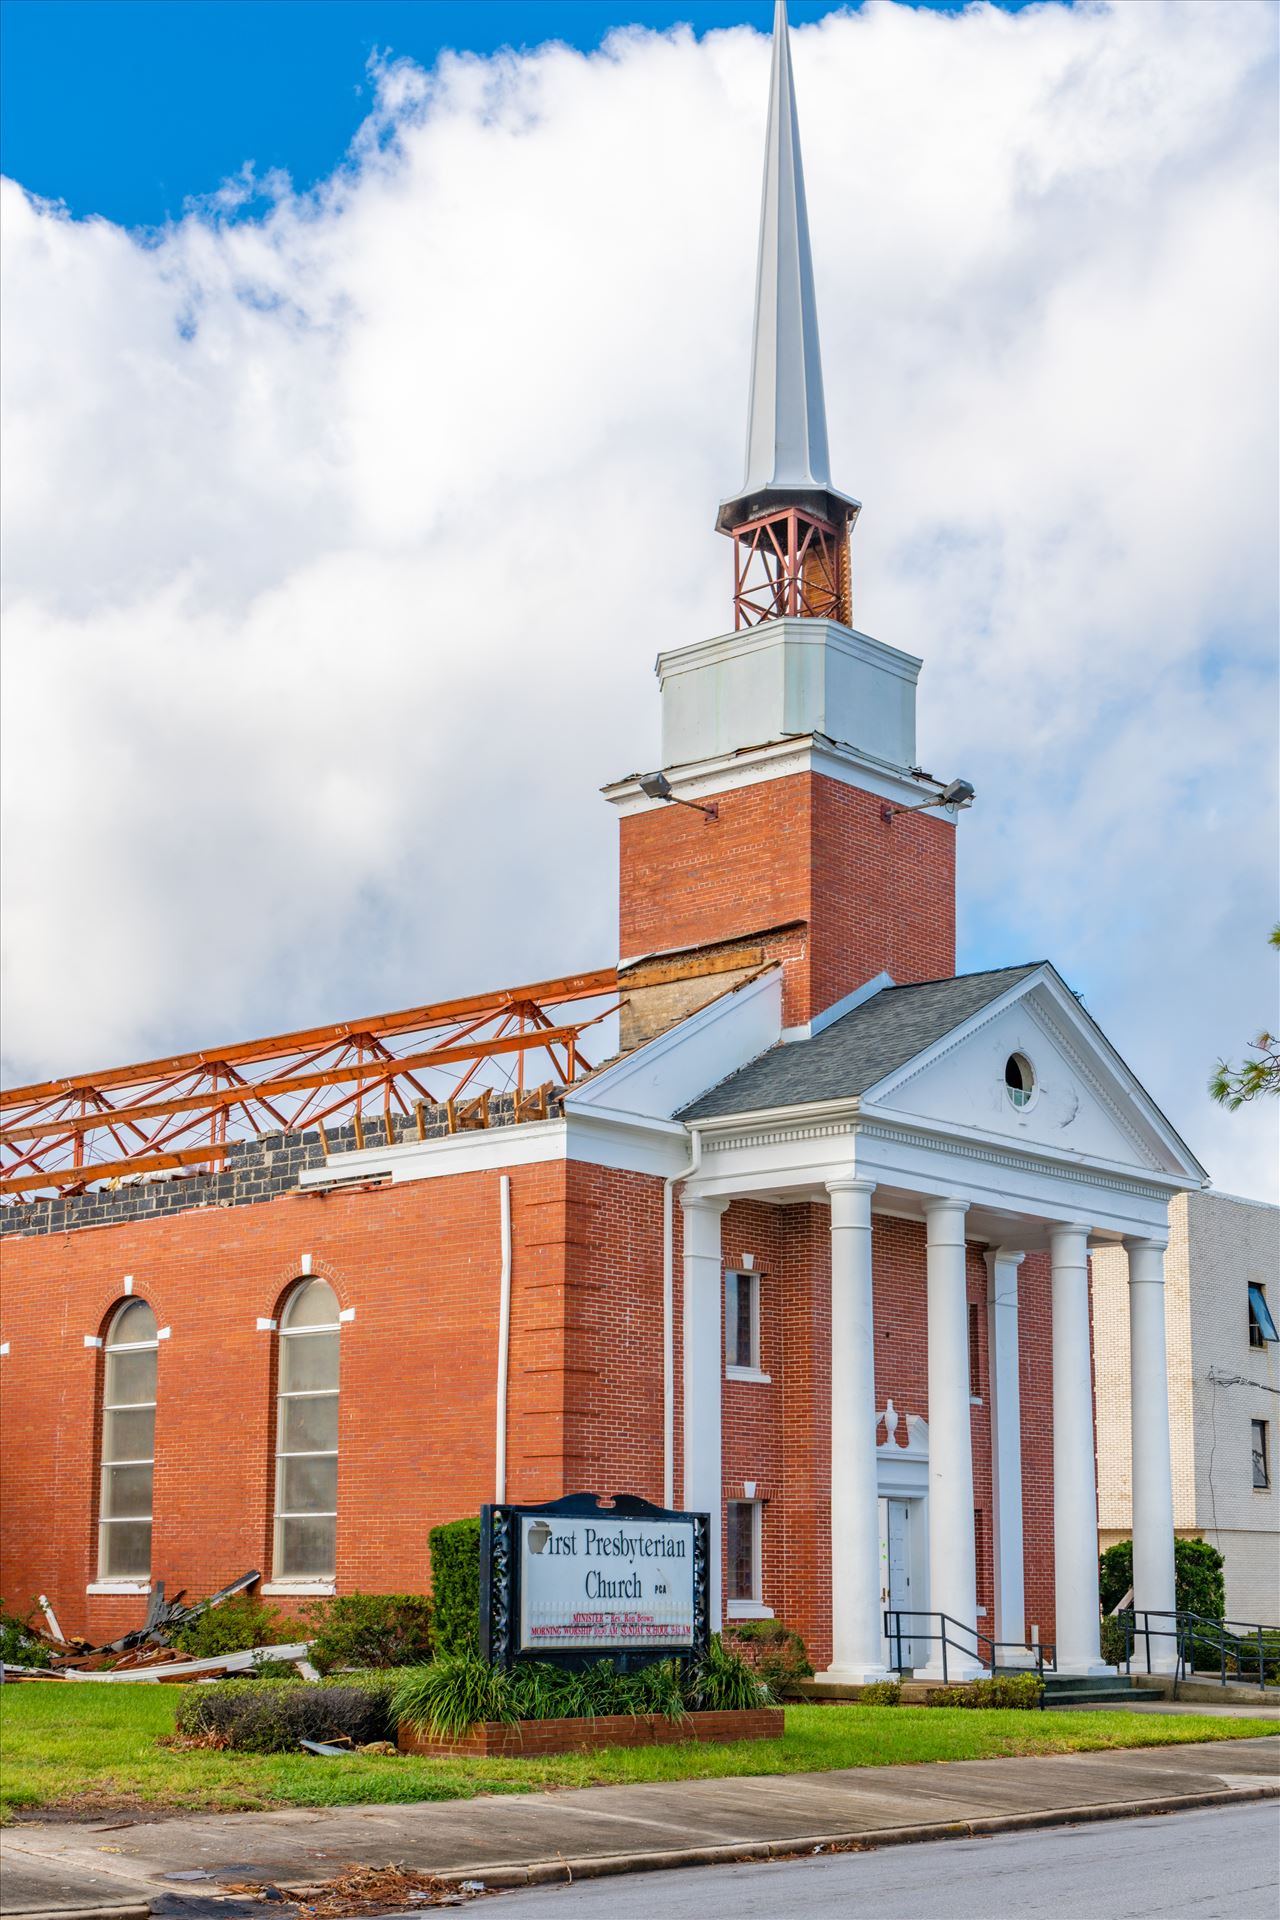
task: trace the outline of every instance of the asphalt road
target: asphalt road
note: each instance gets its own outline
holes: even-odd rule
[[[901,1846],[873,1852],[643,1874],[586,1881],[569,1888],[523,1890],[465,1911],[492,1912],[495,1920],[732,1920],[847,1920],[853,1915],[874,1915],[876,1920],[1023,1920],[1023,1916],[1085,1916],[1094,1920],[1272,1920],[1280,1908],[1280,1802],[1265,1802],[1141,1820],[1121,1820],[980,1839]]]

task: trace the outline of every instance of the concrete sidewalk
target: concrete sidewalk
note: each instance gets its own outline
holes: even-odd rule
[[[205,1913],[222,1885],[249,1881],[296,1889],[330,1880],[349,1866],[398,1864],[413,1872],[445,1874],[507,1886],[726,1859],[769,1856],[853,1839],[879,1844],[1203,1806],[1280,1794],[1280,1735],[1188,1746],[609,1787],[417,1804],[198,1816],[125,1824],[116,1815],[96,1824],[17,1824],[3,1832],[3,1912],[18,1915],[115,1913]]]

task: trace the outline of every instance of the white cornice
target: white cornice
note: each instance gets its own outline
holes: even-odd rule
[[[1199,1183],[1184,1177],[1153,1172],[1128,1173],[1116,1163],[1093,1160],[1045,1147],[1022,1148],[1004,1138],[966,1129],[960,1138],[954,1124],[931,1123],[916,1116],[906,1121],[888,1110],[857,1100],[820,1102],[801,1108],[768,1109],[689,1123],[690,1129],[702,1135],[704,1155],[845,1135],[883,1139],[1001,1167],[1094,1184],[1148,1199],[1167,1199],[1172,1192],[1197,1188]]]
[[[809,619],[789,618],[765,622],[747,629],[705,639],[680,648],[659,653],[654,668],[661,685],[674,676],[776,647],[782,638],[789,647],[806,646],[837,652],[894,674],[915,686],[923,664],[921,659],[836,622]]]
[[[939,796],[944,784],[929,776],[918,775],[817,733],[777,740],[664,769],[678,799],[697,800],[799,773],[815,773],[904,806]],[[600,789],[623,817],[659,809],[672,802],[647,798],[634,774]],[[936,808],[937,815],[954,822],[957,816],[955,808]]]

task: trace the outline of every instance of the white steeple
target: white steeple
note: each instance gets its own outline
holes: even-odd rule
[[[758,260],[745,477],[739,493],[722,504],[717,524],[725,532],[762,508],[787,503],[839,503],[826,517],[845,520],[858,505],[832,489],[814,283],[785,0],[776,0]]]

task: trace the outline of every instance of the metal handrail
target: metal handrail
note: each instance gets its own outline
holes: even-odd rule
[[[1218,1654],[1219,1684],[1225,1686],[1235,1680],[1245,1685],[1246,1654],[1257,1662],[1257,1688],[1265,1693],[1269,1640],[1271,1659],[1280,1656],[1280,1628],[1259,1623],[1210,1619],[1189,1609],[1163,1610],[1126,1610],[1121,1616],[1125,1633],[1125,1672],[1130,1673],[1133,1653],[1140,1639],[1144,1647],[1147,1673],[1152,1673],[1151,1640],[1174,1640],[1176,1652],[1174,1686],[1187,1678],[1210,1677],[1209,1670],[1195,1665],[1197,1645],[1206,1645]],[[1228,1674],[1228,1659],[1234,1660],[1235,1672]]]
[[[884,1634],[891,1641],[896,1658],[894,1663],[898,1671],[902,1670],[903,1621],[937,1621],[941,1627],[938,1633],[909,1629],[905,1638],[941,1642],[943,1685],[949,1684],[948,1648],[976,1659],[994,1671],[997,1665],[996,1654],[1003,1649],[1014,1649],[1023,1654],[1030,1653],[1041,1685],[1040,1705],[1044,1706],[1044,1683],[1047,1653],[1049,1667],[1056,1671],[1056,1648],[1052,1644],[1000,1641],[939,1611],[884,1609]],[[973,1647],[951,1637],[947,1631],[949,1627],[973,1638]],[[989,1649],[990,1658],[983,1659],[982,1647]]]

